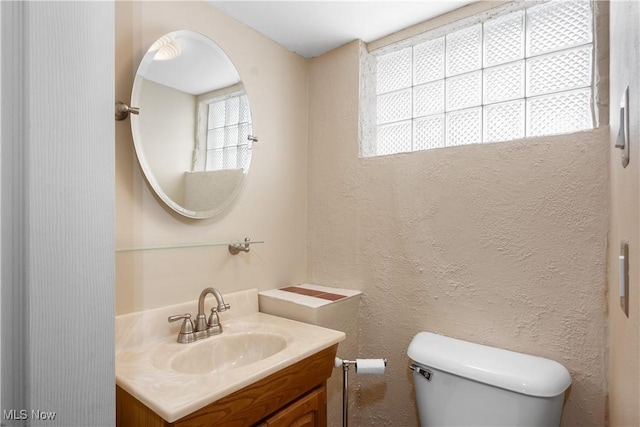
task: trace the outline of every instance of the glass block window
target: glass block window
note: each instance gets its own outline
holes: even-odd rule
[[[375,150],[367,155],[381,155],[485,142],[496,142],[526,137],[566,133],[593,128],[592,97],[593,63],[593,18],[590,3],[586,0],[563,0],[544,3],[498,16],[470,26],[393,51],[375,54]]]
[[[206,121],[206,145],[204,170],[209,171],[228,169],[245,169],[248,165],[250,142],[249,137],[251,121],[251,117],[246,93],[241,92],[230,95],[211,99],[201,104]]]

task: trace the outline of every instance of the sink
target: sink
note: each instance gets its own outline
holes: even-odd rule
[[[171,370],[185,374],[207,374],[242,367],[260,361],[278,353],[286,347],[287,341],[284,337],[276,333],[258,332],[247,332],[230,335],[220,335],[195,344],[190,344],[188,348],[175,355],[170,365]]]
[[[224,333],[186,344],[178,343],[176,339],[180,325],[167,322],[167,317],[176,313],[186,313],[193,309],[194,301],[138,313],[134,313],[116,317],[116,385],[168,422],[174,422],[212,403],[232,394],[344,340],[345,333],[258,312],[258,298],[256,289],[225,295],[225,301],[235,308],[224,313],[220,320],[224,328]]]

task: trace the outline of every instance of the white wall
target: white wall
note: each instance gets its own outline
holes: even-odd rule
[[[610,179],[610,225],[608,258],[610,267],[608,276],[609,348],[608,362],[609,418],[611,426],[640,426],[640,335],[639,318],[640,314],[639,277],[640,266],[638,256],[640,249],[640,113],[640,3],[633,1],[615,1],[610,3],[611,28],[610,37],[610,92],[612,125],[610,131],[609,155]],[[626,169],[621,166],[621,151],[613,147],[619,127],[619,108],[621,95],[627,85],[629,86],[630,118],[630,161]],[[620,254],[620,241],[628,239],[630,260],[629,271],[629,318],[620,310],[617,261]]]
[[[86,426],[113,425],[115,413],[113,335],[114,232],[113,83],[113,2],[2,2],[2,218],[2,411],[25,410],[30,425]],[[39,421],[32,417],[32,411],[56,412],[55,420]]]
[[[2,134],[2,95],[2,55],[0,54],[0,138]],[[0,331],[0,402],[2,402],[2,389],[3,385],[2,372],[2,342],[1,329]],[[2,191],[2,162],[0,161],[0,228],[2,223],[2,199],[1,195]],[[0,238],[0,278],[2,278],[2,248],[3,244]],[[0,319],[2,319],[2,288],[0,283]],[[0,53],[2,52],[2,42],[3,38],[2,31],[0,31]],[[2,7],[0,7],[0,24],[2,21]],[[2,158],[2,145],[0,142],[0,159]]]
[[[2,202],[1,232],[2,260],[2,281],[1,285],[2,303],[2,320],[0,324],[2,347],[2,364],[0,368],[2,384],[0,406],[4,409],[22,408],[26,403],[26,392],[22,384],[27,374],[24,361],[25,357],[26,326],[23,316],[25,286],[13,286],[24,283],[24,269],[21,265],[22,257],[13,256],[24,252],[25,240],[22,216],[25,209],[22,195],[24,175],[23,144],[19,143],[10,144],[9,141],[22,141],[25,137],[26,129],[23,114],[24,106],[23,85],[23,50],[19,48],[26,44],[25,32],[21,26],[25,8],[15,4],[1,3],[2,21],[0,25],[3,43],[0,54],[3,59],[2,66],[2,80],[0,84],[2,99],[2,135],[0,139],[2,154],[1,160],[2,185],[0,189]],[[6,45],[8,39],[12,38],[12,45]],[[5,327],[14,323],[16,327]]]

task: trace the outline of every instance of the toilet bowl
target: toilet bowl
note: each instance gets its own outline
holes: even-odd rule
[[[557,362],[543,358],[477,344],[426,332],[419,332],[411,341],[407,353],[412,362],[413,377],[416,397],[421,426],[534,426],[547,427],[559,425],[564,401],[564,393],[571,383],[571,378],[566,368]]]

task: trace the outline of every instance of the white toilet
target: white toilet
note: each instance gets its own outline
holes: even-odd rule
[[[412,361],[413,378],[421,426],[534,426],[547,427],[559,425],[564,401],[564,393],[572,382],[567,368],[552,360],[463,341],[427,332],[422,332],[415,335],[408,348],[407,354]]]

